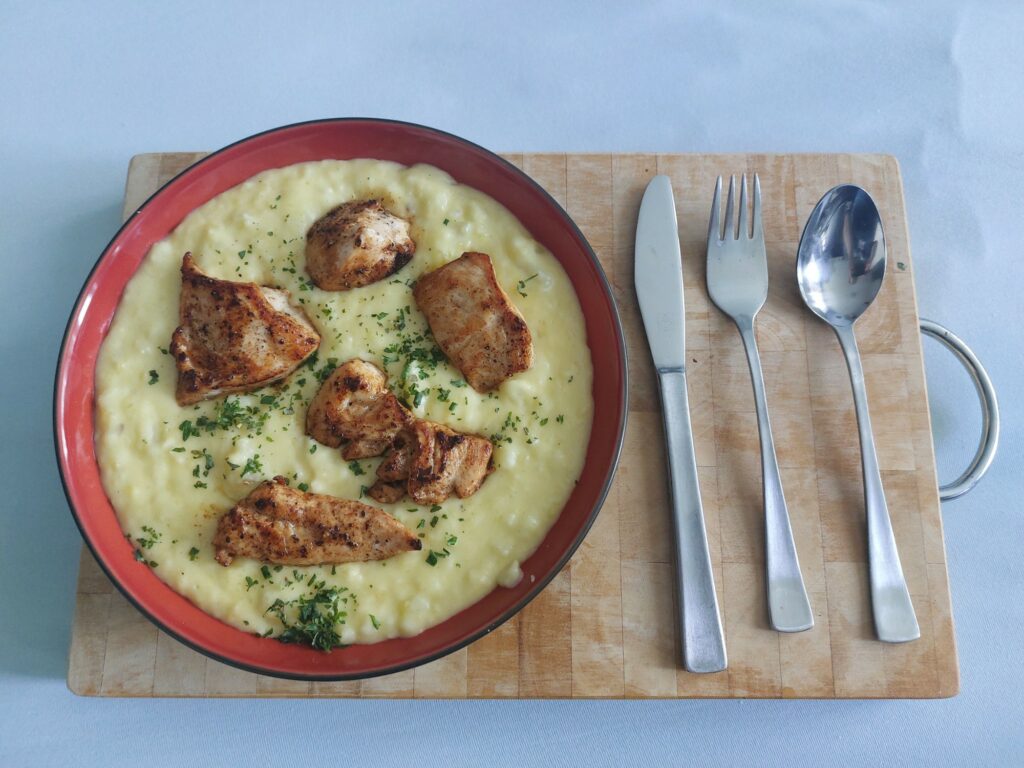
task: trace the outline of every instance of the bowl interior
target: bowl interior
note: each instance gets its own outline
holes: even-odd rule
[[[70,507],[89,547],[111,579],[140,610],[172,636],[214,658],[265,674],[313,679],[347,679],[398,671],[451,652],[498,626],[534,597],[567,561],[594,520],[610,484],[623,435],[626,410],[626,367],[624,341],[610,287],[586,239],[556,202],[517,168],[482,148],[451,135],[413,124],[363,119],[338,119],[299,124],[264,132],[229,146],[193,165],[154,194],[124,225],[103,253],[86,282],[70,318],[57,371],[54,419],[58,461]],[[508,208],[559,261],[570,277],[582,307],[593,366],[594,420],[583,473],[563,511],[536,552],[522,564],[524,577],[514,589],[498,588],[469,608],[415,637],[354,646],[329,654],[250,635],[213,618],[165,585],[145,566],[136,562],[101,483],[94,443],[93,407],[96,358],[124,288],[153,243],[163,238],[194,208],[261,171],[305,161],[362,157],[438,166],[460,182],[487,193]]]

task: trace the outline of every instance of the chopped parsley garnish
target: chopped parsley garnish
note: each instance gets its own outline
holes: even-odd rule
[[[247,460],[242,470],[241,475],[243,477],[247,474],[258,474],[262,472],[263,468],[261,463],[259,454],[256,454]]]
[[[360,476],[366,474],[366,472],[362,466],[358,461],[354,460],[349,462],[348,466],[350,470],[356,476]]]
[[[297,488],[301,491],[304,492],[308,492],[309,488],[308,484],[304,482],[302,482],[297,484]]]
[[[448,227],[449,221],[448,217],[447,219],[446,217],[443,221],[443,225]]]
[[[150,526],[144,525],[142,529],[145,535],[143,536],[136,536],[136,540],[141,547],[145,549],[149,549],[159,542],[163,535]]]
[[[538,273],[535,273],[524,279],[519,280],[517,284],[517,292],[522,296],[526,298],[528,294],[525,291],[526,285],[532,280],[538,277]]]
[[[246,591],[248,591],[254,586],[258,584],[258,581],[249,576],[245,576],[246,587]]]
[[[152,369],[148,372],[149,378],[148,384],[153,385],[159,381],[159,375],[157,371]]]
[[[199,436],[204,432],[212,434],[218,431],[236,429],[260,435],[270,413],[261,410],[256,406],[243,405],[239,399],[230,397],[217,403],[212,416],[200,415],[194,423],[189,419],[178,424],[184,441],[193,436]]]
[[[322,582],[314,586],[311,579],[311,585],[316,589],[311,595],[304,595],[295,600],[284,601],[280,599],[275,600],[265,612],[273,614],[285,628],[276,638],[283,643],[304,643],[326,652],[339,647],[344,647],[338,629],[338,625],[344,625],[347,614],[345,607],[348,601],[347,588],[327,587]]]
[[[193,546],[189,551],[189,557],[190,561],[195,561],[199,555],[200,551],[197,547]]]
[[[491,441],[496,444],[503,442],[510,444],[513,442],[509,432],[519,432],[519,426],[521,422],[521,418],[510,411],[507,415],[500,432],[494,433],[490,436]]]
[[[193,472],[193,477],[199,477],[200,470],[203,477],[208,477],[215,464],[213,456],[209,454],[207,450],[204,448],[200,450],[191,450],[191,457],[196,460],[202,460],[202,463],[195,466]]]
[[[380,626],[380,622],[378,620],[373,614],[369,614],[369,617],[373,626],[375,630],[379,630]]]
[[[327,361],[320,369],[316,370],[314,361],[314,376],[321,382],[325,381],[334,371],[338,366],[339,362],[337,358],[331,357]],[[315,352],[311,359],[315,359],[316,355]]]
[[[564,415],[560,414],[556,417],[556,422],[560,424],[564,423]]]
[[[426,558],[427,565],[436,566],[439,559],[448,557],[451,553],[446,548],[441,551],[430,550]]]
[[[262,577],[267,580],[272,582],[271,574],[270,570],[268,566],[264,564],[260,570]]]

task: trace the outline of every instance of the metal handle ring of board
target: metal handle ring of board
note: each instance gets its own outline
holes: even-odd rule
[[[974,488],[990,468],[998,447],[1000,424],[997,397],[989,375],[977,357],[964,341],[942,325],[920,317],[920,329],[922,333],[937,340],[952,352],[969,373],[975,386],[982,409],[982,432],[977,451],[965,471],[955,480],[939,487],[940,501],[952,500],[964,495]]]

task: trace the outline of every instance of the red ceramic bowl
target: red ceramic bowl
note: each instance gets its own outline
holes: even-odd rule
[[[331,119],[291,125],[252,136],[212,154],[170,181],[129,218],[102,254],[86,282],[69,319],[56,374],[54,417],[58,461],[69,505],[86,542],[109,577],[133,604],[166,632],[195,649],[227,663],[264,674],[313,680],[343,680],[394,672],[438,658],[495,629],[533,599],[567,562],[595,519],[611,483],[622,440],[626,418],[627,376],[624,339],[610,287],[591,247],[566,213],[543,189],[515,167],[485,149],[449,134],[413,124],[367,119]],[[594,421],[582,477],[560,515],[536,552],[521,565],[525,577],[512,589],[497,588],[480,601],[442,623],[414,637],[354,646],[328,653],[254,636],[218,621],[172,590],[135,559],[101,483],[94,442],[94,386],[97,355],[125,286],[152,245],[167,235],[190,211],[262,170],[306,161],[365,157],[407,164],[428,163],[445,170],[458,181],[485,192],[508,208],[561,263],[573,284],[583,310],[593,366]]]

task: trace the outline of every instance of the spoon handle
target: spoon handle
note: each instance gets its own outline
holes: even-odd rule
[[[920,638],[920,631],[900,562],[883,488],[871,427],[867,401],[864,373],[852,325],[835,327],[851,377],[860,438],[865,495],[870,583],[874,621],[878,638],[885,642],[907,642]]]
[[[740,316],[735,320],[746,351],[751,374],[761,447],[765,531],[767,592],[770,623],[774,630],[782,632],[798,632],[810,629],[815,623],[801,572],[772,435],[762,370],[752,318]]]

